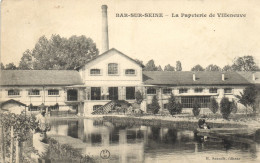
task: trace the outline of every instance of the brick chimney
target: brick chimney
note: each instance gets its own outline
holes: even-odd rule
[[[108,33],[108,27],[107,12],[107,7],[108,9],[107,5],[102,5],[101,9],[102,7],[102,44],[101,53],[103,53],[109,50],[109,46]]]

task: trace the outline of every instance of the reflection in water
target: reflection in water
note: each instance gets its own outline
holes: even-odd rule
[[[81,149],[83,153],[93,155],[98,160],[102,162],[102,160],[99,156],[101,150],[106,149],[110,151],[110,161],[115,162],[166,162],[170,160],[200,160],[204,161],[207,157],[211,158],[213,157],[238,158],[241,160],[259,160],[258,156],[260,153],[259,141],[256,141],[244,138],[231,139],[225,140],[227,139],[214,138],[198,136],[192,131],[188,130],[181,130],[173,128],[134,125],[130,126],[122,124],[114,124],[100,120],[83,119],[79,120],[53,120],[50,134],[65,135],[80,139],[85,146],[85,148]]]

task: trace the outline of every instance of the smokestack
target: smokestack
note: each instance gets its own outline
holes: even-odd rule
[[[109,50],[109,46],[108,33],[108,27],[107,12],[107,7],[108,9],[107,5],[102,5],[101,9],[102,7],[102,44],[101,53],[105,52]]]
[[[193,81],[196,81],[196,77],[194,72],[193,75]]]
[[[222,81],[225,81],[225,75],[226,74],[222,73]]]

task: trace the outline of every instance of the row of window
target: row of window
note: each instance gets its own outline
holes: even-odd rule
[[[151,87],[147,89],[147,94],[156,94],[156,89]],[[163,94],[170,94],[172,93],[172,89],[170,88],[166,88],[164,89],[163,90]],[[179,90],[179,94],[186,93],[188,93],[188,88],[180,88]],[[218,91],[218,89],[216,88],[210,88],[209,91],[209,93],[217,93]],[[203,88],[195,88],[194,91],[196,93],[201,93],[203,92]],[[232,88],[224,88],[224,93],[232,93]]]
[[[18,89],[10,89],[12,90],[8,90],[8,96],[19,96],[20,94],[20,90]],[[34,89],[33,90],[29,90],[28,93],[29,96],[36,96],[40,95],[40,90]],[[55,89],[50,89],[52,90],[48,90],[48,95],[59,95],[59,90]]]
[[[108,66],[108,72],[106,72],[110,75],[118,75],[119,71],[118,70],[118,64],[116,63],[109,63]],[[90,74],[93,75],[101,75],[101,69],[94,68],[96,69],[90,69]],[[133,69],[126,69],[125,71],[125,75],[135,75],[136,73],[137,72]]]
[[[108,87],[108,95],[101,95],[101,87],[91,87],[91,96],[90,94],[91,100],[118,100],[119,95],[118,88],[119,87]],[[135,98],[135,87],[126,87],[125,92],[126,92],[125,96],[126,100],[134,100]]]

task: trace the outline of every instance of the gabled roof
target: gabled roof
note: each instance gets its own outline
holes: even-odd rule
[[[248,85],[251,83],[248,81],[238,73],[236,72],[224,72],[225,79],[223,82],[222,78],[222,74],[223,72],[202,71],[198,72],[186,71],[144,71],[143,74],[143,78],[144,84],[149,85],[171,85],[175,86],[190,85]],[[193,74],[195,74],[196,79],[194,82],[193,79]]]
[[[82,80],[80,76],[79,72],[78,72],[74,70],[2,70],[0,75],[0,85],[3,86],[26,86],[26,85],[30,86],[35,85],[33,86],[43,85],[47,86],[48,85],[66,85],[66,86],[70,85],[74,85],[83,84]]]
[[[140,63],[133,59],[121,52],[114,48],[112,48],[107,51],[101,54],[86,62],[85,65],[99,58],[108,54],[112,51],[114,51],[130,60],[134,62],[143,68],[144,68],[144,65],[140,64]],[[83,67],[82,65],[81,67],[77,68],[79,69]]]
[[[0,101],[0,107],[1,107],[7,104],[11,103],[15,103],[19,105],[26,106],[26,104],[20,102],[12,99],[5,101]]]
[[[244,72],[240,71],[242,72],[237,72],[242,76],[248,81],[251,83],[256,84],[260,84],[260,72]],[[255,80],[253,80],[253,73],[255,77]]]

